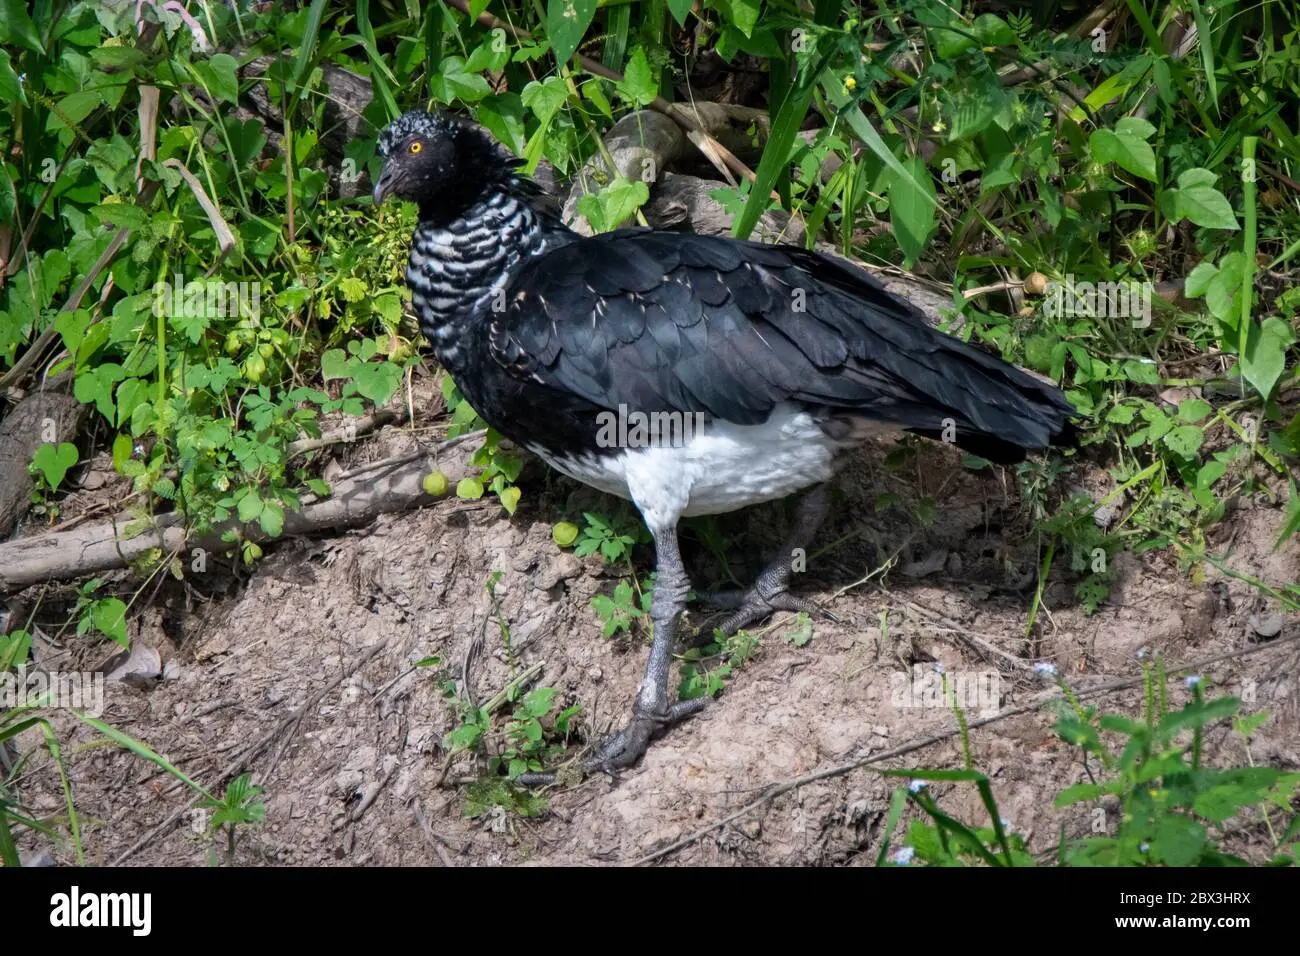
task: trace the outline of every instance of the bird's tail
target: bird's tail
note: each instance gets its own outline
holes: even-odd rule
[[[913,399],[897,410],[906,412],[897,422],[910,432],[945,441],[995,463],[1014,463],[1024,459],[1027,452],[1052,447],[1074,447],[1079,434],[1071,419],[1079,414],[1056,386],[974,346],[926,326],[927,347],[910,354],[931,368],[933,375],[920,376],[907,383]]]
[[[1027,451],[1076,444],[1077,432],[1070,420],[1079,414],[1055,385],[953,336],[933,328],[913,304],[890,294],[876,278],[845,261],[808,254],[796,256],[801,267],[836,292],[816,312],[819,320],[833,327],[859,362],[848,362],[847,381],[815,383],[804,397],[844,409],[854,408],[866,417],[887,422],[911,432],[955,444],[992,462],[1009,463],[1023,460]]]
[[[1057,387],[972,345],[918,322],[892,326],[889,337],[907,339],[894,343],[896,347],[872,350],[872,364],[861,369],[866,400],[859,410],[870,418],[887,421],[909,432],[946,442],[998,464],[1022,461],[1028,451],[1076,444],[1078,433],[1071,420],[1079,415]]]

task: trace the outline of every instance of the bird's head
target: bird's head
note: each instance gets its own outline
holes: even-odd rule
[[[520,161],[500,146],[480,127],[449,115],[414,111],[405,114],[392,122],[378,137],[377,148],[385,163],[373,190],[373,201],[378,207],[387,195],[414,202],[420,206],[422,214],[448,219],[479,200],[487,189],[510,182]]]

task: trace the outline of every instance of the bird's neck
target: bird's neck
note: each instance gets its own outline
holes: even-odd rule
[[[473,351],[466,339],[496,311],[502,311],[509,274],[521,261],[569,241],[574,236],[561,224],[533,208],[522,181],[511,181],[489,190],[454,220],[443,222],[422,216],[413,238],[407,274],[417,316],[439,362],[454,376],[465,368]]]

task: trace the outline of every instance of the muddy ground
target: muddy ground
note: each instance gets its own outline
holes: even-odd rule
[[[232,862],[243,865],[457,865],[630,863],[652,856],[663,864],[868,865],[875,860],[895,780],[846,764],[938,735],[942,739],[876,765],[903,768],[960,766],[954,715],[931,696],[904,694],[912,666],[927,674],[936,662],[970,689],[970,719],[1001,715],[970,731],[974,762],[991,775],[1002,816],[1040,853],[1050,853],[1060,833],[1083,836],[1098,820],[1089,807],[1053,810],[1055,793],[1086,777],[1078,753],[1055,738],[1050,709],[1012,710],[1050,695],[1052,684],[1032,671],[1032,661],[1049,661],[1077,687],[1139,675],[1139,655],[1162,653],[1172,666],[1256,649],[1200,670],[1215,686],[1273,714],[1250,742],[1254,762],[1300,769],[1297,624],[1249,586],[1205,566],[1190,575],[1169,551],[1119,555],[1110,599],[1092,616],[1079,606],[1067,568],[1058,560],[1031,641],[1024,636],[1040,556],[1011,470],[967,471],[952,448],[917,441],[917,456],[896,472],[881,465],[888,443],[867,451],[838,483],[833,511],[796,586],[833,613],[802,647],[785,637],[795,619],[782,613],[760,630],[761,644],[701,716],[669,730],[630,772],[546,793],[547,811],[530,819],[499,809],[468,818],[469,780],[481,771],[470,755],[448,761],[445,738],[460,722],[445,686],[481,705],[534,663],[562,705],[580,704],[572,755],[628,715],[646,659],[646,635],[605,639],[590,600],[611,593],[622,571],[559,549],[551,538],[552,523],[616,504],[530,462],[521,480],[525,498],[513,519],[493,502],[448,500],[325,539],[281,541],[251,572],[234,573],[220,561],[151,592],[131,624],[132,641],[160,652],[166,679],[108,684],[104,720],[141,740],[209,789],[220,790],[243,768],[264,788],[266,823],[241,829]],[[89,862],[176,865],[228,862],[224,838],[203,837],[190,790],[61,713],[57,717]],[[1264,499],[1242,499],[1207,539],[1240,572],[1276,583],[1300,580],[1300,548],[1271,549],[1283,512]],[[748,582],[779,543],[790,509],[777,503],[716,522],[735,575]],[[49,757],[27,738],[31,755],[17,793],[41,816],[60,817],[63,797]],[[726,583],[699,524],[683,533],[684,553],[697,586]],[[967,823],[988,823],[973,787],[937,784],[941,804]],[[61,641],[73,654],[38,647],[51,666],[99,666],[113,648]],[[344,465],[400,452],[410,435],[391,429],[344,453]],[[1205,753],[1214,762],[1245,762],[1246,748],[1225,726],[1210,734]],[[26,833],[23,852],[72,863],[71,845]],[[782,793],[721,824],[772,786],[840,767],[841,771]],[[1130,687],[1095,698],[1102,708],[1138,714],[1141,690]],[[1260,860],[1267,844],[1249,827],[1234,838],[1235,849]],[[1074,479],[1095,490],[1108,487],[1104,469],[1086,464]],[[60,605],[46,593],[45,623],[56,629]],[[1171,703],[1178,707],[1189,695],[1180,678],[1171,682]],[[81,497],[113,493],[113,481],[94,481]],[[636,552],[643,575],[652,556],[644,546]],[[485,584],[499,570],[495,606]],[[436,655],[438,667],[411,666]],[[510,625],[508,653],[499,621]]]

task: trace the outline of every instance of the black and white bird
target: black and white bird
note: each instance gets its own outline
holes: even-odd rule
[[[574,479],[634,502],[653,536],[658,567],[651,612],[653,639],[645,674],[629,726],[600,745],[586,769],[611,771],[637,762],[655,731],[701,709],[703,700],[669,702],[670,663],[689,588],[675,530],[680,517],[728,512],[805,491],[790,539],[721,626],[729,634],[776,611],[810,607],[788,592],[791,551],[808,546],[825,512],[824,486],[863,437],[884,427],[941,438],[994,462],[1017,462],[1030,450],[1071,442],[1073,409],[1059,390],[996,357],[929,327],[915,307],[888,294],[874,278],[852,265],[799,248],[648,230],[626,230],[583,238],[541,209],[538,187],[519,174],[519,162],[479,127],[448,115],[410,112],[391,123],[378,138],[385,165],[372,193],[377,207],[388,195],[415,202],[419,212],[407,273],[416,313],[434,354],[475,410],[498,431]],[[647,442],[609,442],[610,415],[669,423]]]

